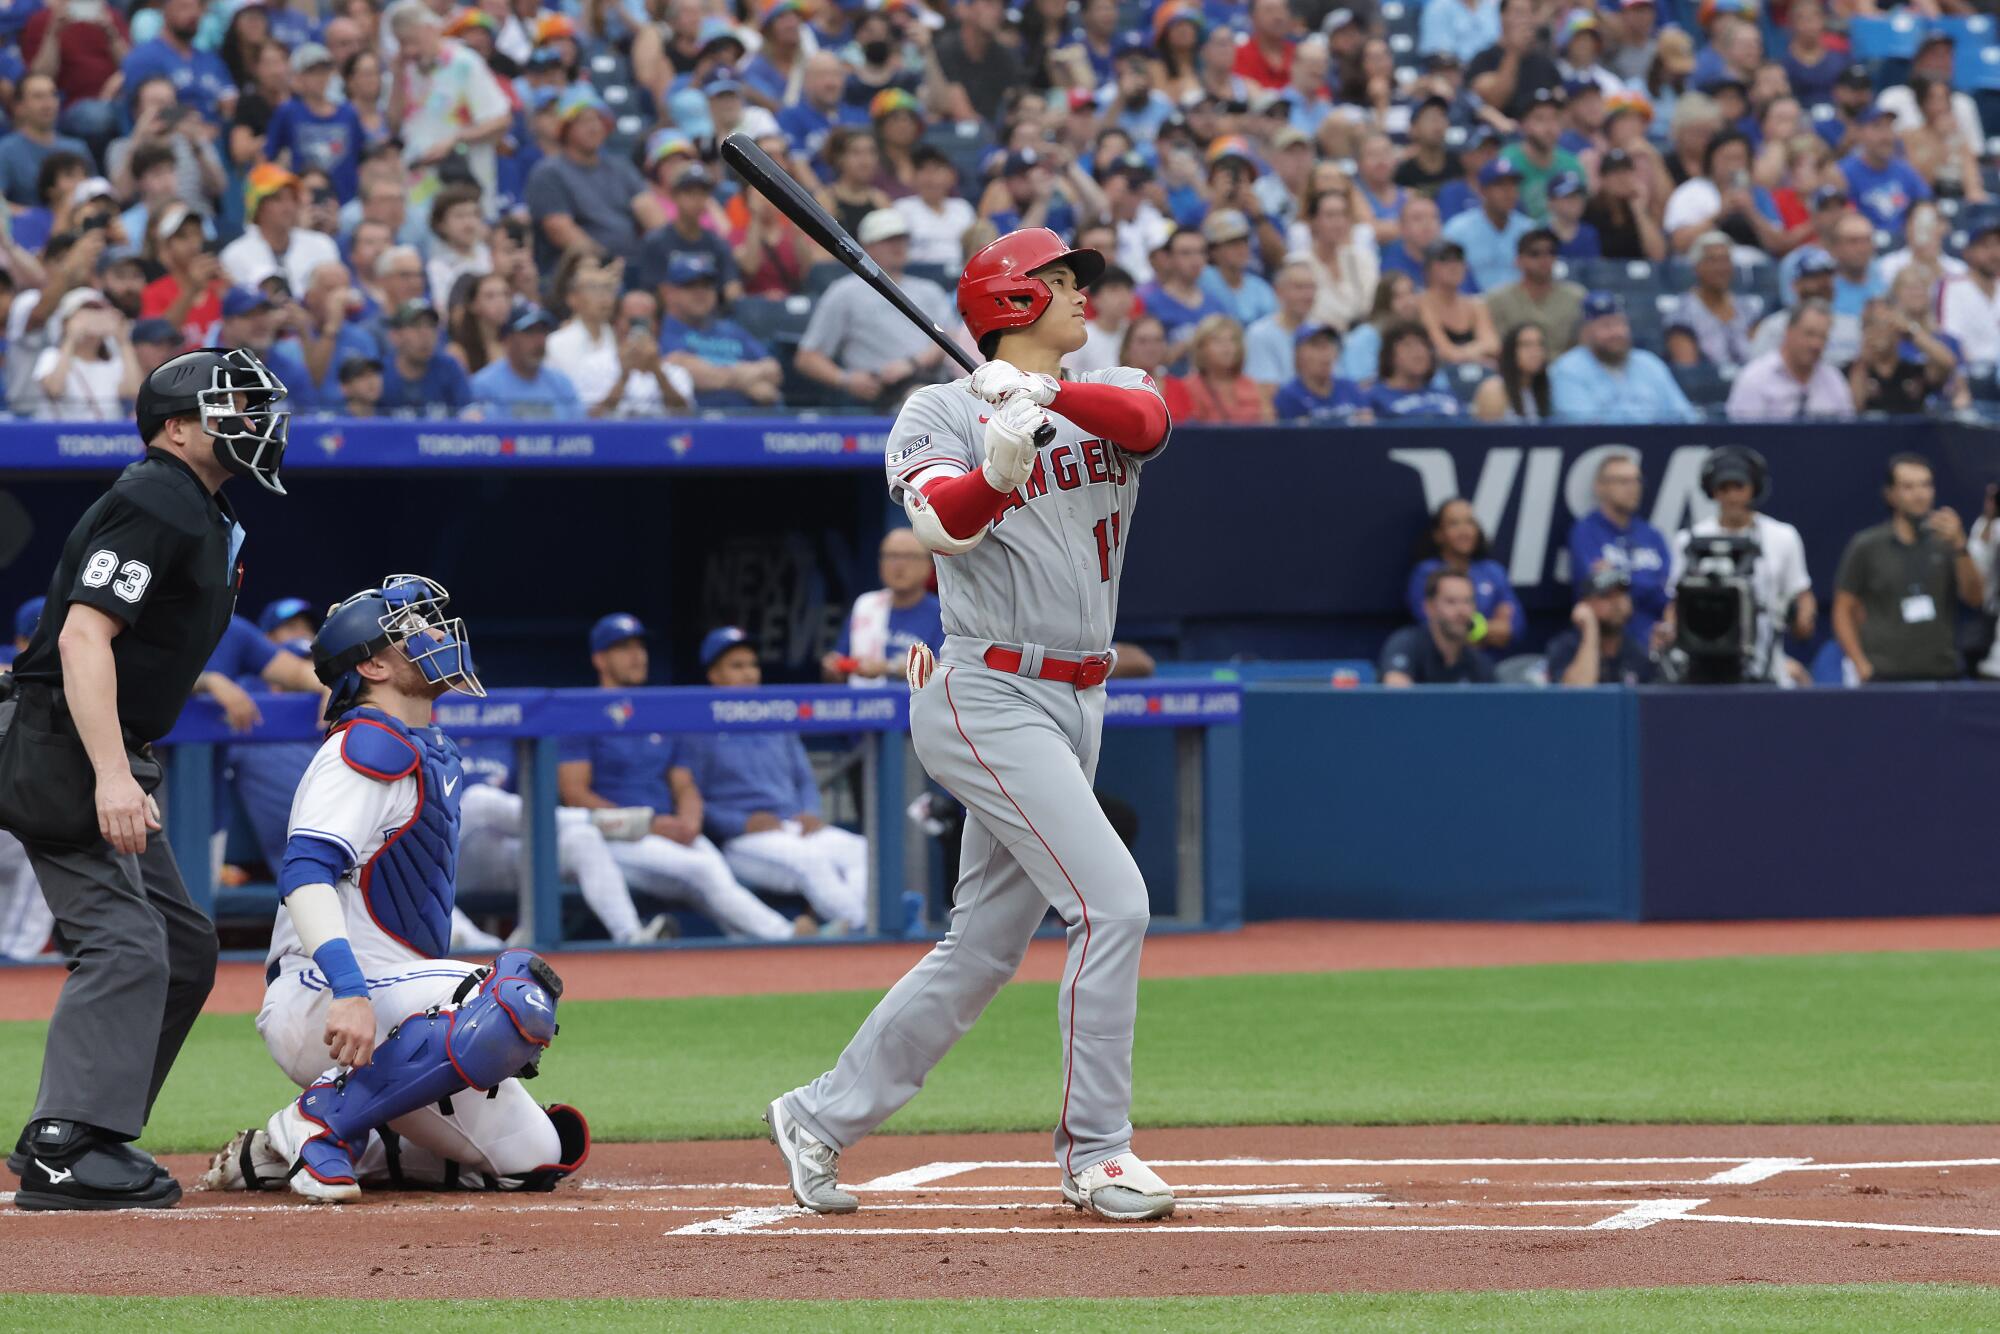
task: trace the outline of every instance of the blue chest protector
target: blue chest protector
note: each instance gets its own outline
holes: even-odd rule
[[[412,729],[377,709],[361,706],[341,719],[342,758],[351,768],[385,783],[414,775],[418,783],[418,805],[410,822],[390,835],[381,849],[359,870],[359,886],[372,918],[389,934],[427,957],[444,957],[449,951],[464,774],[456,744],[437,727]]]

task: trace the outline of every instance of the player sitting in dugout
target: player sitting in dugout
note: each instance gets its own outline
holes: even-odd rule
[[[867,925],[868,843],[862,836],[827,824],[821,815],[818,788],[805,747],[797,734],[781,732],[690,733],[675,738],[676,761],[690,771],[703,802],[704,830],[719,846],[737,878],[754,889],[803,895],[819,919],[830,927],[859,930]],[[727,627],[712,631],[701,644],[700,659],[710,684],[722,688],[757,687],[763,678],[756,651],[741,628]]]

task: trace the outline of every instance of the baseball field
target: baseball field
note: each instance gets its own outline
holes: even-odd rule
[[[0,1328],[412,1329],[528,1322],[538,1329],[1068,1329],[1407,1328],[1938,1329],[2000,1326],[2000,1049],[2000,920],[1726,926],[1261,925],[1228,936],[1158,936],[1148,944],[1137,1047],[1136,1149],[1179,1188],[1180,1210],[1161,1224],[1117,1228],[1063,1206],[1048,1152],[1058,1070],[1054,999],[1060,943],[1047,940],[910,1107],[842,1160],[863,1212],[824,1219],[793,1208],[757,1118],[769,1097],[818,1073],[921,945],[563,955],[562,1032],[533,1091],[585,1110],[598,1140],[582,1173],[550,1196],[378,1193],[347,1209],[311,1208],[288,1195],[189,1194],[175,1211],[108,1215],[0,1213]],[[143,1141],[187,1183],[233,1130],[261,1121],[290,1091],[254,1034],[261,970],[228,965]],[[57,969],[0,971],[0,1125],[28,1114]]]

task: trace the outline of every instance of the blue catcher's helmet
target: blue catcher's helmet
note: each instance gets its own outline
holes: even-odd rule
[[[464,619],[444,615],[450,594],[441,585],[419,575],[391,575],[379,587],[360,591],[332,607],[311,644],[315,675],[332,691],[325,717],[332,721],[353,707],[364,683],[357,666],[390,646],[397,645],[430,683],[480,698],[486,693],[475,673]]]

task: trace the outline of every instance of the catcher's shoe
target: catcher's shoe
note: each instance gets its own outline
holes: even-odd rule
[[[1090,1166],[1075,1176],[1063,1175],[1062,1192],[1069,1204],[1109,1221],[1128,1222],[1155,1220],[1171,1215],[1176,1204],[1170,1187],[1134,1154],[1128,1152]]]
[[[856,1197],[840,1190],[837,1183],[838,1151],[810,1135],[787,1114],[780,1097],[769,1105],[763,1117],[770,1128],[770,1136],[786,1162],[791,1190],[798,1204],[819,1214],[851,1214],[859,1207]]]
[[[271,1143],[268,1133],[261,1127],[240,1131],[212,1157],[209,1166],[196,1183],[196,1189],[209,1191],[270,1190],[284,1189],[290,1163]]]
[[[325,1128],[307,1118],[294,1100],[272,1116],[264,1133],[269,1152],[284,1163],[281,1173],[288,1187],[296,1194],[314,1203],[348,1203],[360,1198],[361,1191],[348,1151],[324,1132]],[[286,1157],[286,1146],[296,1146],[297,1158]]]

